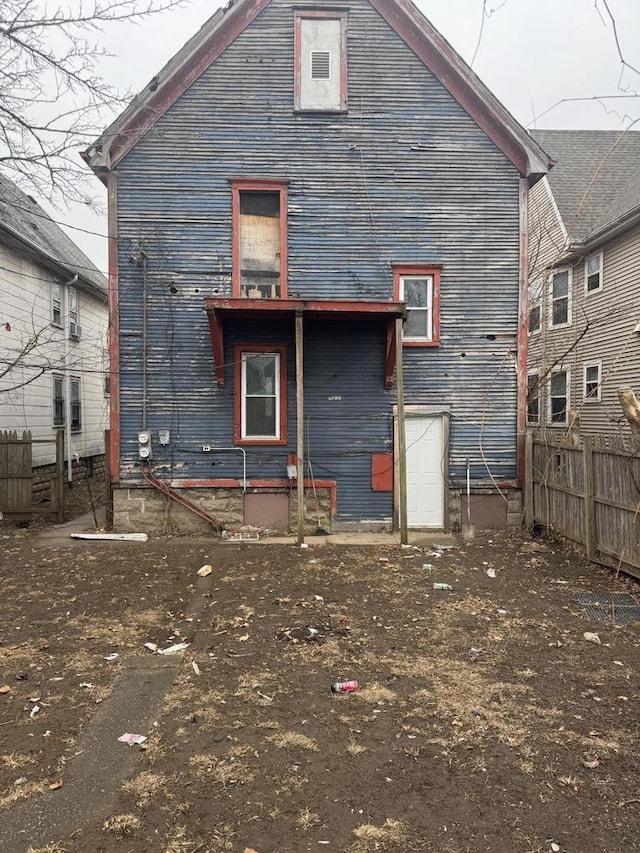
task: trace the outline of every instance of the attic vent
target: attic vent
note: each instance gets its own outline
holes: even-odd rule
[[[330,60],[331,56],[329,51],[311,51],[311,79],[330,79]]]

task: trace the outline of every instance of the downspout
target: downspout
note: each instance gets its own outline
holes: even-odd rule
[[[64,284],[64,311],[65,319],[63,328],[64,340],[65,390],[65,411],[64,415],[65,433],[65,452],[67,463],[67,479],[70,484],[73,480],[72,463],[71,420],[71,395],[70,372],[70,305],[69,288],[77,283],[79,277],[76,273],[73,278]]]

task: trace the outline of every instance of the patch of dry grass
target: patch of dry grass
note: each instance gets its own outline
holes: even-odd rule
[[[372,683],[356,692],[356,696],[361,700],[368,703],[373,704],[388,702],[392,702],[397,698],[395,693],[388,688],[378,683]]]
[[[108,818],[103,824],[103,831],[108,832],[119,838],[123,838],[137,831],[141,827],[141,822],[139,818],[132,814],[120,814]]]
[[[235,746],[225,756],[216,756],[204,753],[192,756],[189,762],[192,774],[197,781],[214,783],[225,788],[248,783],[253,779],[255,774],[244,757],[249,751],[249,747]]]
[[[35,763],[35,759],[31,756],[14,752],[0,756],[0,763],[8,769],[13,770]]]
[[[309,811],[311,810],[307,807],[300,811],[296,819],[297,826],[304,831],[307,831],[320,824],[321,822],[320,816],[316,813]]]
[[[162,774],[158,774],[151,771],[144,771],[123,784],[122,789],[127,793],[132,794],[135,798],[137,807],[143,808],[153,799],[161,795],[167,798],[167,778]]]
[[[272,692],[271,688],[275,679],[273,674],[269,672],[249,672],[240,676],[238,680],[238,688],[234,695],[241,698],[248,703],[260,707],[268,707],[272,705],[274,696],[268,694]]]
[[[293,731],[279,732],[266,738],[268,741],[274,743],[275,746],[281,749],[302,749],[312,751],[318,751],[319,747],[315,741],[307,736]]]
[[[361,824],[353,831],[356,841],[351,848],[355,853],[368,853],[372,851],[383,849],[405,843],[408,837],[405,825],[401,821],[388,818],[382,826],[376,826],[372,824]]]
[[[347,751],[350,755],[355,756],[363,753],[367,751],[367,747],[364,746],[358,743],[353,740],[350,740],[346,748]]]
[[[66,853],[67,849],[60,842],[56,842],[47,845],[44,847],[35,848],[31,846],[27,849],[26,853]]]
[[[20,785],[14,785],[4,791],[0,795],[0,809],[9,808],[19,801],[44,792],[46,787],[46,782],[42,781],[34,781],[24,783]]]

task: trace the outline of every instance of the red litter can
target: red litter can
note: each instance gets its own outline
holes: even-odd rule
[[[348,681],[340,682],[336,682],[331,685],[331,691],[334,693],[344,693],[353,692],[358,690],[358,681],[354,680],[350,680]]]

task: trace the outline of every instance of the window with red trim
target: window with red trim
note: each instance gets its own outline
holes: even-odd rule
[[[233,259],[233,295],[237,297],[277,299],[286,298],[287,266],[287,206],[285,181],[232,179]]]
[[[403,329],[403,346],[438,346],[440,341],[440,320],[439,316],[440,300],[440,271],[437,267],[399,265],[394,267],[394,300],[406,303],[407,316]]]
[[[234,440],[236,444],[270,445],[274,444],[283,445],[287,443],[286,346],[239,344],[234,347]]]
[[[347,68],[346,35],[347,11],[306,9],[295,11],[295,65],[294,98],[295,109],[299,111],[328,112],[347,111]]]

